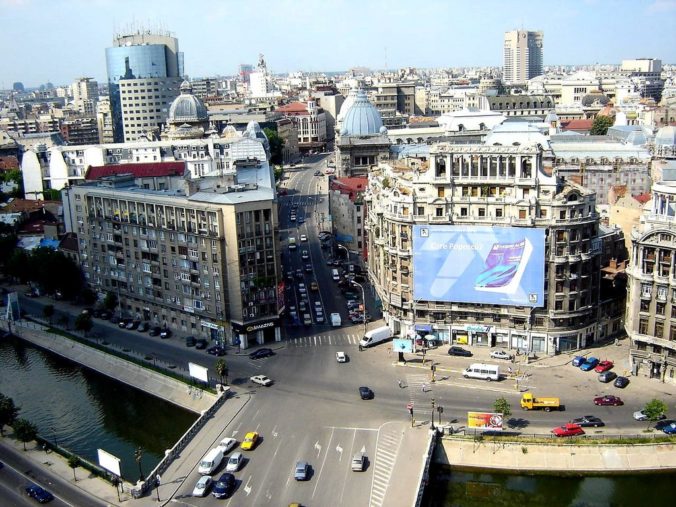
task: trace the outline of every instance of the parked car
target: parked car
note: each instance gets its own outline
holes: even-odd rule
[[[583,429],[579,425],[571,423],[567,423],[567,424],[557,427],[551,430],[554,435],[558,437],[563,437],[584,435],[585,433]]]
[[[112,317],[112,313],[111,312],[106,310],[102,310],[99,315],[99,319],[100,318],[104,320],[108,320]]]
[[[40,486],[34,484],[25,487],[25,490],[28,495],[40,503],[47,503],[53,500],[54,496],[48,491]]]
[[[249,354],[249,358],[252,359],[256,359],[265,358],[274,355],[274,353],[271,349],[267,348],[261,348]]]
[[[575,356],[571,363],[573,367],[579,367],[583,364],[585,363],[586,359],[584,356]]]
[[[676,434],[676,423],[674,422],[660,428],[665,434],[667,434],[671,435]]]
[[[347,356],[345,352],[339,351],[340,352],[336,352],[336,359],[338,363],[343,363],[347,362]]]
[[[150,327],[149,323],[144,321],[145,322],[141,322],[137,328],[137,331],[140,332],[144,332],[148,331]],[[102,313],[102,319],[103,317],[103,311]]]
[[[153,326],[149,331],[149,336],[159,336],[161,332],[161,328],[158,326]]]
[[[137,329],[141,322],[138,320],[133,320],[129,322],[126,324],[125,329],[129,330],[133,330]]]
[[[212,479],[209,475],[205,475],[200,477],[195,486],[192,493],[192,496],[197,497],[204,497],[209,491],[212,485]]]
[[[213,355],[219,357],[226,355],[226,351],[222,346],[218,345],[213,345],[215,346],[210,347],[206,350],[208,354]]]
[[[321,171],[318,170],[314,172],[314,176],[320,176],[322,175]]]
[[[359,472],[363,471],[365,466],[366,457],[364,453],[358,453],[353,456],[351,463],[351,470]]]
[[[633,413],[633,418],[638,421],[646,421],[648,420],[648,416],[644,413],[645,412],[641,410]],[[666,415],[665,414],[661,414],[657,419],[658,420],[662,420],[666,419]]]
[[[607,371],[614,367],[614,363],[611,361],[607,360],[603,360],[598,363],[598,364],[594,369],[594,371],[598,373],[602,373]]]
[[[220,476],[218,480],[215,484],[213,488],[212,495],[216,498],[226,498],[230,497],[233,493],[235,488],[236,483],[235,476],[230,473],[225,473]]]
[[[269,386],[273,384],[273,381],[268,377],[264,375],[258,375],[250,377],[250,380],[254,383],[264,386]]]
[[[170,338],[172,335],[172,331],[166,327],[162,329],[160,333],[160,338],[165,339]]]
[[[582,427],[601,427],[605,425],[603,421],[599,418],[595,416],[591,415],[587,415],[572,420],[570,423],[578,425]]]
[[[195,347],[196,349],[203,350],[207,348],[208,343],[206,339],[202,338],[196,340]]]
[[[118,327],[122,329],[126,328],[130,321],[130,319],[124,318],[118,320]],[[93,315],[93,311],[92,310],[91,315]]]
[[[246,450],[251,450],[255,447],[260,435],[256,432],[250,432],[245,435],[245,437],[240,447],[241,449]]]
[[[676,420],[672,419],[664,419],[655,423],[655,429],[659,430],[663,430],[663,428],[672,424],[676,424]]]
[[[374,393],[370,388],[365,386],[361,386],[360,388],[359,386],[359,393],[362,400],[366,400],[373,399],[374,397]]]
[[[598,365],[599,361],[596,357],[590,357],[580,366],[580,370],[585,371],[589,371],[593,369]]]
[[[298,481],[304,481],[308,479],[309,471],[309,466],[308,462],[304,461],[298,461],[295,466],[294,473],[294,479]]]
[[[621,388],[625,388],[629,383],[629,379],[625,377],[621,376],[618,376],[615,380],[613,385],[616,387]]]
[[[500,359],[511,360],[513,356],[507,352],[503,350],[494,350],[490,352],[490,357],[496,359]]]
[[[599,374],[598,376],[598,380],[603,383],[608,383],[616,379],[617,378],[617,374],[615,372],[611,371],[606,371],[604,372]]]
[[[619,406],[624,404],[622,400],[618,397],[611,395],[605,395],[605,396],[594,398],[593,402],[595,405],[604,406]]]
[[[194,336],[186,336],[185,341],[185,343],[187,347],[191,347],[196,345],[196,340]]]
[[[472,352],[461,347],[457,346],[451,346],[448,351],[449,355],[466,357],[470,357],[472,356]]]

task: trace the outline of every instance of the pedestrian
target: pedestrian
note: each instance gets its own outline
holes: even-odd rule
[[[359,345],[359,350],[360,352],[363,351],[363,347],[360,343]]]
[[[427,384],[423,383],[422,386],[422,392],[425,393],[427,389]]]

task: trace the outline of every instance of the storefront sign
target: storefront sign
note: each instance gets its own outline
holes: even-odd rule
[[[216,324],[206,321],[201,321],[201,326],[216,330],[222,330],[224,326],[220,326]]]
[[[195,312],[193,307],[189,306],[184,306],[184,311],[189,313],[193,313]]]
[[[489,333],[493,331],[493,327],[491,326],[478,325],[474,324],[472,324],[464,326],[464,329],[469,332],[480,333]]]
[[[430,324],[416,324],[415,326],[415,330],[418,331],[432,332],[432,325]]]
[[[232,327],[235,333],[248,333],[274,327],[277,321],[275,320],[266,322],[253,324],[244,325],[235,323],[232,323]]]

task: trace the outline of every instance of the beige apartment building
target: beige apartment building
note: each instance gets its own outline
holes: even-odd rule
[[[505,33],[504,42],[504,56],[503,81],[507,84],[519,84],[526,83],[528,80],[543,74],[543,41],[544,35],[542,31],[529,31],[515,30]]]

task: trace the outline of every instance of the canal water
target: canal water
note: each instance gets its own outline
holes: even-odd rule
[[[94,463],[98,464],[97,449],[101,448],[121,459],[121,471],[124,479],[134,483],[139,477],[139,467],[134,458],[134,451],[140,447],[142,451],[141,470],[148,475],[164,455],[165,450],[171,448],[199,416],[193,413],[47,352],[16,338],[0,339],[0,392],[9,397],[21,408],[19,415],[36,425],[42,437]]]
[[[533,476],[495,473],[470,473],[451,470],[447,467],[432,466],[430,473],[430,481],[426,493],[425,507],[608,507],[633,507],[673,505],[673,491],[676,475],[652,474],[627,476],[579,477],[548,476],[538,475]]]

